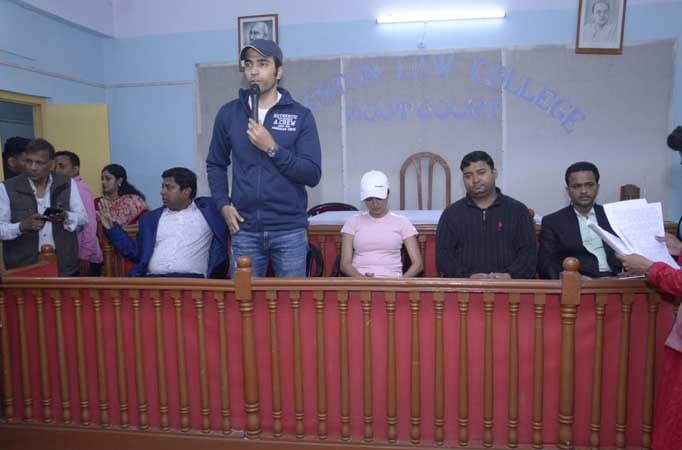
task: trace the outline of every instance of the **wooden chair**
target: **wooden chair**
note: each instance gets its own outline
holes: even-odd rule
[[[311,208],[307,212],[307,217],[311,217],[325,212],[332,211],[356,211],[359,209],[352,205],[344,203],[338,202],[330,202],[328,203],[319,204]]]
[[[627,184],[620,187],[620,199],[621,201],[625,200],[638,199],[640,198],[640,189],[638,186],[631,184]]]
[[[405,160],[401,167],[400,174],[400,209],[405,210],[406,189],[405,176],[410,166],[414,165],[416,170],[417,182],[418,207],[420,210],[424,209],[423,194],[423,187],[422,170],[424,162],[428,161],[428,197],[426,205],[427,210],[433,209],[433,205],[432,201],[433,195],[433,168],[437,163],[441,165],[445,174],[445,191],[446,203],[445,207],[449,206],[451,202],[451,173],[449,165],[443,157],[431,152],[420,152],[412,155]]]

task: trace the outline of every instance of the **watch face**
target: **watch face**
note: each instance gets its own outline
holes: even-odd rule
[[[275,148],[271,148],[267,150],[267,155],[272,158],[273,157],[276,155],[277,151],[277,149]]]

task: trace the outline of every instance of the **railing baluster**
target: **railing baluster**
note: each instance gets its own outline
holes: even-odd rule
[[[43,409],[43,422],[50,423],[53,421],[52,414],[52,397],[50,383],[51,380],[48,359],[48,355],[44,311],[44,301],[43,294],[41,289],[35,289],[33,292],[36,303],[37,315],[38,336],[41,379],[41,393]]]
[[[327,378],[326,377],[326,356],[325,345],[326,341],[325,334],[325,316],[324,318],[325,306],[324,293],[321,291],[313,291],[313,298],[315,302],[316,312],[316,330],[317,384],[317,398],[318,420],[318,438],[322,440],[327,439],[328,429]]]
[[[169,414],[168,397],[166,379],[167,375],[166,370],[165,347],[165,334],[163,328],[163,321],[161,308],[162,304],[162,296],[160,290],[151,290],[150,296],[154,310],[155,318],[155,334],[156,354],[157,378],[159,402],[160,424],[161,431],[169,431]]]
[[[57,289],[52,291],[52,296],[55,308],[56,339],[57,347],[57,356],[59,371],[60,391],[62,410],[62,421],[65,423],[71,423],[71,406],[69,386],[69,375],[68,366],[66,358],[66,348],[64,340],[62,310],[63,304],[61,291]]]
[[[484,377],[483,384],[484,390],[483,423],[483,445],[490,448],[493,444],[493,407],[494,403],[493,376],[493,324],[494,302],[494,296],[492,292],[485,292],[483,301],[484,317]]]
[[[8,324],[6,311],[5,294],[5,289],[0,289],[0,325],[0,330],[2,341],[2,368],[3,396],[2,400],[5,419],[9,422],[14,421],[14,396],[12,382],[12,366],[10,356],[10,350]]]
[[[469,365],[468,350],[468,330],[469,292],[458,293],[459,323],[459,334],[458,389],[458,424],[459,426],[458,435],[459,446],[468,446],[469,442],[469,374],[468,369]]]
[[[303,384],[302,349],[300,315],[300,292],[291,290],[289,294],[292,311],[293,352],[294,386],[294,410],[296,423],[295,428],[295,434],[298,439],[302,439],[305,437],[304,426],[304,407]]]
[[[102,305],[100,291],[96,289],[90,289],[90,296],[93,302],[93,306],[95,319],[95,331],[96,345],[97,363],[98,385],[99,408],[100,414],[100,424],[104,427],[110,427],[107,379],[107,372],[105,360],[104,338],[103,334],[102,315],[101,307]]]
[[[340,379],[340,405],[341,439],[344,441],[350,441],[350,378],[349,355],[348,330],[348,291],[338,291],[337,295],[338,299],[339,319],[339,331],[340,335],[339,339]]]
[[[134,356],[135,362],[135,376],[138,412],[138,420],[140,429],[145,430],[149,428],[149,418],[148,411],[149,407],[146,394],[144,372],[144,348],[143,344],[140,311],[140,291],[137,289],[131,289],[128,294],[131,301],[133,313]]]
[[[258,379],[258,369],[256,355],[255,333],[253,319],[254,304],[252,295],[251,284],[252,271],[250,257],[239,257],[237,261],[237,270],[234,276],[235,280],[235,296],[239,304],[242,323],[242,358],[244,393],[244,409],[247,417],[246,424],[247,431],[246,438],[251,439],[258,439],[262,433],[261,426]]]
[[[178,378],[179,410],[181,431],[185,432],[190,430],[190,408],[188,394],[188,388],[187,373],[185,351],[185,343],[183,317],[182,311],[183,301],[183,293],[176,290],[170,291],[170,297],[172,298],[175,311],[176,341],[176,351]]]
[[[24,294],[21,289],[17,289],[16,294],[17,310],[19,326],[20,354],[22,387],[23,395],[24,415],[23,420],[30,423],[33,419],[32,404],[32,394],[30,378],[30,366],[28,354],[28,347],[26,326],[25,321],[24,306],[25,302],[24,298]]]
[[[372,338],[371,329],[372,325],[371,310],[372,303],[371,292],[367,291],[361,291],[361,306],[363,318],[363,326],[362,330],[363,342],[363,421],[364,425],[363,438],[363,442],[371,442],[374,437],[373,424],[374,420],[373,413],[373,385],[372,362]]]
[[[419,324],[419,317],[420,301],[419,292],[411,291],[409,294],[409,299],[411,315],[411,346],[410,357],[411,361],[410,382],[410,405],[411,417],[410,421],[411,425],[410,440],[413,444],[418,444],[421,439],[421,372]]]
[[[563,263],[563,271],[561,275],[562,288],[560,312],[561,318],[561,332],[559,399],[559,440],[558,447],[562,450],[572,450],[574,446],[573,428],[575,407],[575,326],[577,315],[577,310],[580,303],[581,289],[581,276],[578,270],[579,264],[576,258],[566,258]]]
[[[607,302],[607,294],[603,293],[596,294],[595,305],[595,338],[593,358],[592,388],[591,399],[591,421],[590,428],[591,432],[590,439],[591,449],[598,450],[600,446],[601,412],[602,384],[603,358],[604,336],[604,324],[605,310]]]
[[[215,298],[218,316],[219,340],[220,376],[221,407],[222,427],[223,433],[227,435],[231,433],[229,380],[228,363],[228,351],[225,314],[225,298],[227,294],[216,293]]]
[[[200,381],[200,402],[201,430],[204,434],[210,432],[210,413],[208,375],[204,314],[204,307],[203,292],[199,290],[192,290],[191,295],[195,305],[196,312],[197,328],[199,377]]]
[[[510,327],[509,334],[509,381],[508,416],[508,447],[515,448],[518,446],[518,420],[519,406],[518,402],[519,398],[519,346],[518,323],[518,317],[520,305],[520,297],[519,293],[510,293],[509,298]]]
[[[385,303],[387,318],[387,365],[386,369],[387,389],[386,405],[387,439],[389,443],[397,443],[397,377],[396,354],[396,301],[395,292],[390,291],[385,293]]]
[[[90,412],[88,390],[87,379],[87,362],[85,354],[82,312],[82,291],[78,289],[72,289],[69,292],[74,304],[75,311],[76,333],[77,367],[79,391],[79,400],[81,416],[81,423],[84,425],[90,425]]]
[[[277,291],[270,290],[266,292],[266,297],[269,314],[268,313],[269,321],[271,350],[270,353],[272,388],[272,406],[273,428],[273,437],[281,437],[283,429],[282,420],[283,416],[281,402],[280,354],[277,318],[277,310],[278,304]]]
[[[544,387],[544,320],[546,300],[545,294],[534,294],[534,307],[535,321],[533,356],[533,405],[532,410],[533,448],[538,449],[544,448],[543,439],[543,409]]]
[[[642,427],[642,448],[648,450],[651,448],[651,439],[653,420],[654,386],[657,323],[657,319],[661,298],[658,292],[650,292],[648,298],[648,321],[647,330],[646,359],[644,373]]]
[[[626,293],[621,301],[621,323],[619,349],[618,380],[617,393],[617,401],[616,410],[617,412],[615,430],[616,428],[616,449],[625,449],[626,445],[627,415],[627,395],[629,376],[628,370],[629,364],[630,342],[630,323],[632,308],[632,304],[634,297],[634,293]]]
[[[444,417],[445,385],[444,356],[444,327],[443,322],[444,300],[443,292],[437,292],[433,293],[435,340],[435,349],[434,400],[434,439],[437,445],[443,445],[445,437],[444,434],[444,426],[445,422]]]
[[[121,314],[121,296],[119,290],[110,290],[115,316],[115,334],[117,361],[117,376],[119,396],[120,425],[123,429],[129,427],[129,421],[127,388],[128,386],[126,378],[125,350]]]

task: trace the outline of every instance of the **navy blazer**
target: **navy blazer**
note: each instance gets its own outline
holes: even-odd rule
[[[591,277],[598,277],[600,273],[598,259],[583,246],[577,215],[572,205],[569,206],[544,217],[542,221],[538,259],[538,273],[541,278],[558,279],[562,270],[563,259],[567,257],[576,257],[580,263],[580,273]],[[614,252],[608,245],[604,243],[608,264],[613,272],[618,274],[622,269],[622,265],[616,257]],[[595,204],[594,208],[599,226],[615,235],[607,219],[602,206]]]
[[[113,246],[126,258],[136,263],[127,276],[138,277],[147,275],[148,267],[155,245],[159,221],[165,207],[161,207],[145,213],[139,220],[139,228],[136,241],[132,240],[121,226],[116,224],[110,229],[105,231]],[[227,261],[227,225],[210,197],[198,197],[193,200],[206,220],[213,234],[213,238],[209,249],[208,278],[225,278],[228,266]]]

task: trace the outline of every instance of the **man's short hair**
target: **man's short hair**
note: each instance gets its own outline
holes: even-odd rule
[[[25,152],[30,139],[18,136],[14,136],[7,139],[4,146],[3,151],[3,155],[5,159],[11,157],[15,157],[20,154]]]
[[[567,187],[569,184],[569,179],[571,174],[577,172],[586,171],[590,171],[594,174],[596,182],[599,183],[600,175],[597,166],[592,163],[584,161],[580,161],[575,163],[568,167],[565,173],[565,180]]]
[[[197,185],[197,179],[196,174],[192,171],[186,168],[182,167],[176,167],[165,170],[162,174],[162,178],[173,178],[176,184],[182,189],[191,188],[192,192],[189,198],[194,199],[196,195]]]
[[[67,150],[63,150],[55,153],[55,158],[60,156],[64,156],[68,157],[72,165],[75,166],[80,167],[81,164],[79,156],[75,153]]]
[[[36,138],[38,139],[31,140],[28,144],[26,148],[26,153],[34,153],[42,151],[47,151],[49,159],[53,160],[55,156],[55,150],[52,144],[46,140],[41,138]]]
[[[465,155],[462,160],[460,166],[460,170],[462,171],[471,164],[477,162],[482,161],[488,164],[491,170],[495,168],[493,160],[491,156],[487,152],[478,150],[471,152]]]

